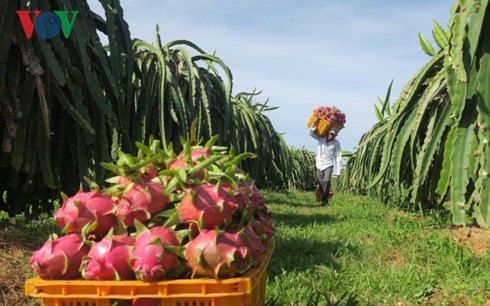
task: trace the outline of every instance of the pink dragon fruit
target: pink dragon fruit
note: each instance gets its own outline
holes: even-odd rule
[[[334,123],[342,125],[346,123],[346,118],[345,113],[344,113],[340,110],[334,106],[322,106],[315,109],[314,108],[314,112],[318,118],[324,119],[326,120],[330,123]]]
[[[271,237],[275,234],[276,230],[272,222],[272,218],[271,214],[267,214],[259,212],[259,213],[255,214],[254,218],[251,225],[252,228],[263,241],[268,241],[270,237]]]
[[[90,247],[84,243],[84,242],[80,234],[70,234],[57,238],[54,236],[49,238],[42,247],[33,254],[29,261],[36,274],[43,279],[52,280],[65,280],[80,279],[81,275],[79,269],[83,258],[89,251]]]
[[[82,275],[85,279],[92,280],[127,280],[134,279],[135,275],[129,264],[129,259],[132,252],[132,246],[135,240],[128,235],[113,235],[112,229],[101,241],[93,243],[92,247],[85,258],[82,263]]]
[[[150,230],[136,220],[137,235],[135,241],[133,253],[130,259],[130,264],[133,270],[136,274],[136,279],[147,281],[166,279],[171,272],[180,266],[180,262],[177,256],[167,251],[167,247],[176,247],[181,244],[175,232],[168,228],[161,226],[152,227]]]
[[[259,189],[252,183],[247,181],[244,181],[239,183],[240,190],[247,195],[249,200],[249,204],[251,207],[250,209],[254,211],[265,211],[267,210],[267,206],[263,197]]]
[[[168,169],[173,170],[186,169],[184,168],[191,167],[196,164],[200,160],[209,158],[211,155],[211,151],[208,147],[201,148],[192,148],[191,153],[190,159],[193,163],[188,163],[185,155],[183,151],[176,159],[169,163]],[[201,169],[195,176],[197,178],[202,180],[204,178],[206,171],[205,169]]]
[[[262,261],[262,257],[267,250],[267,246],[266,241],[262,240],[251,226],[245,225],[242,229],[238,230],[243,232],[244,240],[245,244],[249,249],[251,253],[251,257],[258,262]]]
[[[147,222],[151,217],[167,208],[169,200],[166,196],[163,195],[163,185],[155,182],[147,182],[145,183],[135,184],[134,187],[125,192],[122,196],[117,206],[116,216],[128,227],[133,227],[136,220],[143,223]]]
[[[62,228],[64,232],[71,233],[80,233],[84,226],[91,223],[91,232],[98,237],[102,237],[106,235],[112,227],[118,229],[118,221],[115,214],[117,209],[116,205],[110,197],[96,190],[95,191],[85,192],[81,191],[71,197],[68,197],[63,203],[61,208],[54,214],[55,222]]]
[[[239,182],[241,183],[238,183],[238,189],[234,189],[230,184],[226,184],[226,183],[221,184],[222,188],[230,195],[233,197],[237,205],[237,209],[240,210],[248,209],[248,204],[250,200],[249,195],[244,189],[243,184],[243,182]],[[250,213],[252,212],[251,210]]]
[[[211,153],[209,148],[208,147],[205,147],[201,148],[192,148],[191,153],[191,159],[195,164],[199,159],[203,158],[206,159],[210,157]],[[184,152],[182,152],[179,156],[179,158],[184,158]]]
[[[191,222],[197,223],[200,229],[211,229],[222,226],[231,222],[233,213],[237,210],[238,206],[234,198],[222,186],[206,183],[205,184],[191,187],[189,189],[180,202],[177,207],[177,211],[179,220],[184,223]]]
[[[140,170],[140,177],[142,180],[147,182],[158,176],[158,175],[157,171],[153,165],[147,165],[149,166],[143,167]]]
[[[244,239],[244,235],[242,231],[225,231],[217,229],[213,230],[205,230],[200,231],[199,235],[192,240],[186,245],[185,256],[188,266],[192,271],[192,278],[205,277],[209,277],[217,279],[234,277],[241,275],[257,262],[253,258],[253,254],[247,246],[247,242]]]
[[[125,187],[132,183],[132,179],[126,176],[117,176],[117,184],[123,187]]]

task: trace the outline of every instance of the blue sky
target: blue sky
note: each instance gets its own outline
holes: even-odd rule
[[[420,31],[432,43],[433,19],[446,28],[453,0],[333,0],[163,0],[159,1],[141,0],[121,0],[125,18],[129,25],[132,38],[139,38],[149,42],[154,42],[157,22],[164,43],[177,39],[190,40],[209,53],[215,52],[233,72],[233,92],[261,90],[258,100],[263,102],[269,97],[269,105],[280,107],[267,113],[276,130],[282,133],[288,145],[315,151],[315,141],[307,135],[306,123],[315,107],[333,105],[346,112],[347,124],[338,137],[343,150],[353,151],[362,135],[377,122],[373,106],[378,96],[384,98],[389,83],[394,80],[391,102],[397,99],[402,87],[430,58],[421,51],[417,36]],[[98,9],[98,1],[88,0],[94,10]]]

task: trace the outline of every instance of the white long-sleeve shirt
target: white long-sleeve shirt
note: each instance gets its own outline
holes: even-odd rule
[[[342,155],[340,143],[337,139],[333,139],[332,141],[328,141],[326,136],[322,137],[318,136],[314,131],[310,129],[309,131],[309,135],[318,141],[317,151],[316,158],[316,169],[323,170],[329,167],[334,166],[333,174],[340,175],[342,164]]]

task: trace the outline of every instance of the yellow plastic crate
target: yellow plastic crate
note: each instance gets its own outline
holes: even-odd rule
[[[316,115],[315,112],[313,112],[309,119],[307,123],[307,127],[311,128],[314,124],[315,126],[318,120],[319,120]]]
[[[314,111],[307,122],[307,126],[310,128],[315,125],[316,125],[315,133],[320,136],[325,136],[330,129],[330,128],[335,127],[339,132],[344,126],[340,124],[333,124],[324,119],[318,118],[315,113]]]
[[[267,267],[273,252],[274,242],[273,240],[269,249],[260,267],[252,269],[242,277],[219,280],[209,279],[180,279],[168,281],[146,282],[134,280],[128,281],[48,280],[43,280],[37,277],[28,279],[25,284],[25,295],[42,299],[43,305],[48,306],[111,306],[111,300],[131,300],[137,298],[153,298],[161,300],[161,306],[261,306],[265,304],[265,298],[267,278]]]

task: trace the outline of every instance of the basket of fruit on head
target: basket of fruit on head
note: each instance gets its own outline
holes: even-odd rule
[[[107,179],[108,186],[103,188],[87,180],[90,187],[66,198],[54,215],[55,222],[62,229],[59,237],[54,235],[31,256],[30,262],[37,277],[26,281],[26,295],[43,299],[45,305],[60,300],[66,303],[82,303],[87,299],[104,301],[89,305],[108,305],[122,299],[121,306],[131,299],[136,306],[142,298],[155,301],[147,305],[160,305],[167,299],[193,304],[197,300],[218,302],[221,294],[226,301],[222,306],[231,301],[236,305],[242,305],[240,301],[250,301],[253,294],[262,296],[255,303],[261,304],[265,293],[266,267],[274,246],[274,228],[269,210],[259,190],[244,172],[237,167],[241,160],[255,156],[250,153],[235,154],[232,149],[214,145],[216,136],[202,146],[183,141],[181,153],[175,153],[172,146],[161,148],[159,140],[151,139],[149,145],[137,143],[139,151],[137,157],[120,151],[117,163],[106,163],[102,165],[116,175]],[[224,280],[251,281],[261,284],[239,285],[244,291],[220,286],[229,285]],[[203,289],[206,284],[215,289]]]
[[[343,129],[346,121],[346,116],[341,110],[334,106],[322,106],[315,109],[312,114],[307,123],[308,128],[312,128],[315,127],[315,133],[320,136],[325,136],[329,130],[333,128],[338,132]]]

